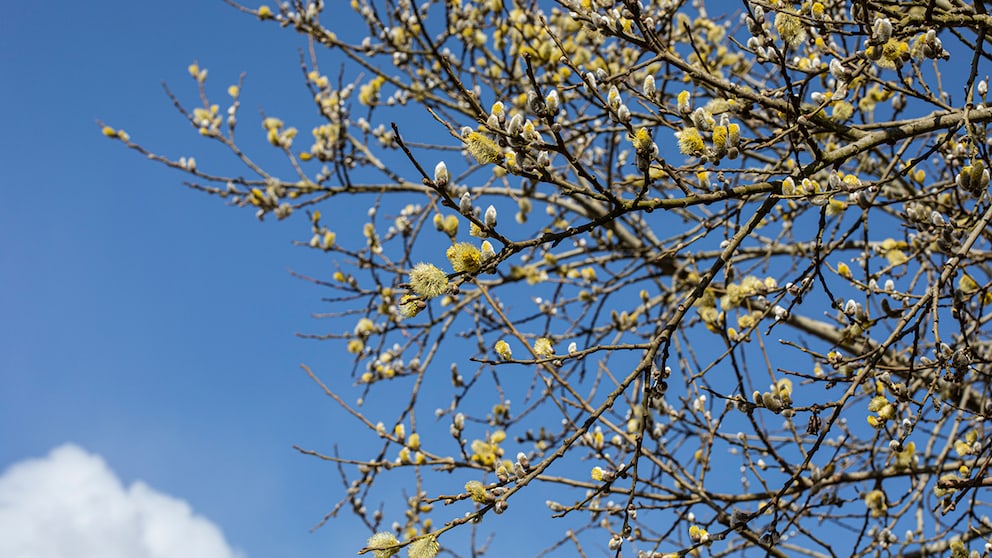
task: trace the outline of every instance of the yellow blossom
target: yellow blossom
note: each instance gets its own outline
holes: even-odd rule
[[[471,460],[484,466],[488,467],[492,467],[503,454],[504,452],[497,441],[492,436],[487,440],[476,439],[469,445],[472,451]]]
[[[217,115],[219,107],[215,104],[208,108],[198,107],[193,109],[193,118],[196,124],[202,127],[210,127],[219,125],[220,121],[220,117]]]
[[[425,299],[430,299],[439,296],[447,291],[448,285],[448,277],[444,272],[433,264],[423,263],[419,263],[410,271],[410,286],[414,293]]]
[[[968,549],[964,542],[956,538],[952,540],[949,547],[951,551],[951,558],[968,558],[971,554]]]
[[[632,138],[632,142],[635,148],[640,151],[650,151],[653,143],[649,130],[646,128],[640,127]]]
[[[902,250],[896,249],[886,251],[885,256],[886,260],[892,265],[895,266],[903,264],[907,262],[909,258]]]
[[[874,60],[879,67],[893,69],[902,65],[905,61],[909,59],[909,53],[910,49],[908,43],[899,40],[895,38],[891,38],[883,45],[880,46],[874,45],[867,48],[866,53],[868,57]]]
[[[362,317],[358,322],[355,327],[353,331],[356,336],[361,336],[366,337],[370,334],[374,332],[376,328],[374,322],[370,319],[366,317]]]
[[[877,417],[875,417],[878,425],[884,424],[884,421],[895,419],[897,413],[896,407],[884,396],[875,396],[869,403],[868,410],[871,412],[877,413]]]
[[[677,99],[677,107],[679,111],[683,114],[688,114],[692,111],[691,104],[691,92],[684,90],[678,94]]]
[[[378,76],[360,88],[358,99],[360,103],[367,106],[371,106],[377,103],[382,85],[386,82],[386,78],[382,76]]]
[[[501,160],[503,156],[499,148],[495,142],[481,133],[473,131],[468,134],[465,138],[466,147],[470,154],[481,164],[490,164]]]
[[[916,464],[915,449],[915,442],[910,441],[903,445],[903,450],[896,453],[894,466],[897,470],[901,470],[910,468]]]
[[[537,356],[546,358],[554,355],[554,349],[550,339],[543,337],[536,340],[534,344],[534,352]]]
[[[506,341],[501,339],[496,342],[494,346],[494,349],[499,356],[504,360],[508,360],[512,358],[512,351],[509,345]]]
[[[462,272],[472,273],[479,270],[481,263],[481,254],[480,250],[470,243],[464,242],[454,244],[447,249],[446,255],[455,272],[461,273]]]
[[[399,552],[399,540],[391,532],[379,532],[368,539],[367,548],[373,551],[373,558],[389,558]]]
[[[826,212],[827,216],[838,216],[844,213],[846,209],[847,205],[844,201],[838,200],[834,198],[830,198],[827,205]]]
[[[868,409],[871,412],[877,412],[882,409],[885,405],[890,404],[885,396],[876,396],[869,402]]]
[[[728,132],[728,128],[722,125],[718,125],[713,128],[712,139],[714,146],[717,150],[724,150],[727,146]]]
[[[749,329],[757,324],[758,322],[754,314],[748,313],[739,316],[737,320],[737,326],[743,330]]]
[[[426,303],[417,296],[407,294],[402,297],[398,306],[400,315],[405,318],[411,318],[415,316],[426,307]]]
[[[439,549],[439,545],[435,536],[433,535],[428,535],[414,541],[408,548],[408,554],[410,558],[434,558],[437,554]]]
[[[695,127],[688,127],[676,133],[680,152],[688,156],[700,156],[705,153],[705,146],[703,138]]]
[[[872,517],[880,517],[884,515],[887,509],[887,500],[883,491],[875,489],[865,494],[864,499],[866,506],[871,512]]]
[[[852,279],[852,273],[849,266],[844,262],[840,262],[837,267],[837,274],[846,279]]]
[[[489,502],[492,498],[490,494],[486,491],[484,484],[479,481],[473,480],[467,482],[465,485],[465,490],[473,501],[484,504]]]
[[[963,293],[967,294],[971,294],[979,290],[979,286],[975,280],[969,275],[966,273],[961,276],[958,284],[959,288]]]
[[[779,396],[783,398],[790,397],[791,399],[792,389],[792,384],[791,380],[787,378],[783,378],[776,383],[776,388]]]
[[[698,543],[702,542],[704,543],[709,541],[709,535],[707,531],[697,525],[692,525],[689,529],[689,534],[690,540],[694,543]]]
[[[325,232],[321,240],[321,245],[322,249],[326,251],[331,249],[335,242],[336,238],[336,234],[331,231],[325,231]]]
[[[730,123],[726,130],[728,134],[727,139],[728,145],[732,147],[736,147],[739,143],[740,139],[740,128],[739,124],[734,123]]]
[[[448,215],[442,220],[441,228],[449,237],[454,238],[457,234],[459,226],[459,221],[457,216],[453,215]]]
[[[779,11],[776,16],[774,24],[776,29],[783,40],[789,47],[795,47],[802,43],[806,38],[807,34],[804,24],[798,17],[785,11]]]

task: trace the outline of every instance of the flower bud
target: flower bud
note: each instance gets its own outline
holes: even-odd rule
[[[493,247],[491,243],[487,240],[482,242],[481,249],[481,258],[483,262],[485,262],[495,257],[496,255]]]
[[[449,180],[449,174],[445,164],[443,161],[437,163],[435,167],[434,174],[434,181],[437,187],[442,188],[446,186]]]
[[[612,85],[609,90],[607,98],[607,102],[610,108],[614,110],[618,109],[622,102],[622,98],[616,85]]]
[[[849,70],[843,66],[843,65],[838,58],[832,58],[829,64],[829,71],[831,75],[839,81],[847,81],[850,76]]]
[[[501,339],[502,340],[497,341],[494,347],[495,352],[499,355],[502,360],[508,360],[512,358],[512,351],[506,341]]]
[[[598,85],[595,75],[591,72],[586,72],[585,76],[588,88],[595,89],[599,86]]]
[[[559,110],[560,106],[560,99],[557,90],[551,90],[545,99],[545,104],[548,112],[553,115],[557,114]]]
[[[656,92],[656,84],[655,79],[653,75],[649,74],[645,76],[642,87],[642,91],[645,96],[650,98],[654,96]]]
[[[752,5],[752,10],[754,18],[759,24],[765,22],[765,15],[763,7],[759,5],[755,4],[756,5]]]
[[[486,210],[484,216],[484,224],[491,229],[496,227],[497,220],[497,213],[495,208],[493,205],[489,205]]]
[[[524,470],[529,470],[530,466],[530,462],[525,453],[519,451],[516,457],[516,463],[519,463]]]
[[[875,20],[873,26],[873,40],[878,44],[883,44],[889,40],[892,36],[893,28],[891,21],[887,18],[882,17]]]
[[[677,99],[677,107],[679,112],[684,115],[688,115],[692,112],[691,105],[691,92],[684,90],[678,94]]]
[[[507,134],[511,136],[515,136],[519,134],[523,126],[524,122],[523,116],[519,112],[511,118],[509,123],[507,127]]]
[[[625,104],[621,104],[617,110],[617,119],[621,122],[625,123],[631,121],[631,114],[628,108]]]

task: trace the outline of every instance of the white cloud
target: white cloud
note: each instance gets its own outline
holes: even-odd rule
[[[47,457],[22,461],[13,465],[0,475],[0,556],[10,558],[234,558],[241,555],[229,547],[220,529],[206,518],[195,514],[187,502],[159,492],[139,481],[125,487],[100,457],[71,444],[67,444],[52,450]]]

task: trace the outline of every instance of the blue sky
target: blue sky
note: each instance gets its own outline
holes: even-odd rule
[[[210,153],[171,107],[159,84],[165,80],[184,96],[193,91],[185,67],[194,60],[211,69],[211,78],[225,85],[248,71],[247,111],[278,98],[287,106],[295,94],[305,101],[295,49],[302,44],[294,35],[241,14],[219,1],[184,0],[168,2],[27,2],[8,5],[0,22],[0,100],[5,111],[0,153],[5,199],[0,205],[0,329],[0,473],[18,461],[43,457],[61,444],[75,443],[83,452],[67,452],[82,464],[98,455],[125,486],[138,481],[181,500],[220,527],[231,546],[250,556],[328,556],[329,542],[348,528],[345,521],[308,534],[341,493],[329,467],[292,451],[293,442],[312,447],[326,441],[340,417],[298,367],[301,362],[327,366],[332,356],[321,344],[296,338],[293,333],[324,327],[308,317],[318,308],[320,292],[289,276],[288,269],[315,273],[327,264],[289,244],[307,232],[305,223],[257,222],[249,212],[237,211],[180,186],[182,175],[149,162],[100,136],[97,119],[128,130],[133,137],[170,156]]]

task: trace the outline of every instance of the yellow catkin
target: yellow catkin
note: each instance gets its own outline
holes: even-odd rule
[[[470,154],[481,164],[489,164],[494,163],[502,159],[502,154],[495,142],[482,134],[478,132],[470,132],[465,138],[466,147]]]

